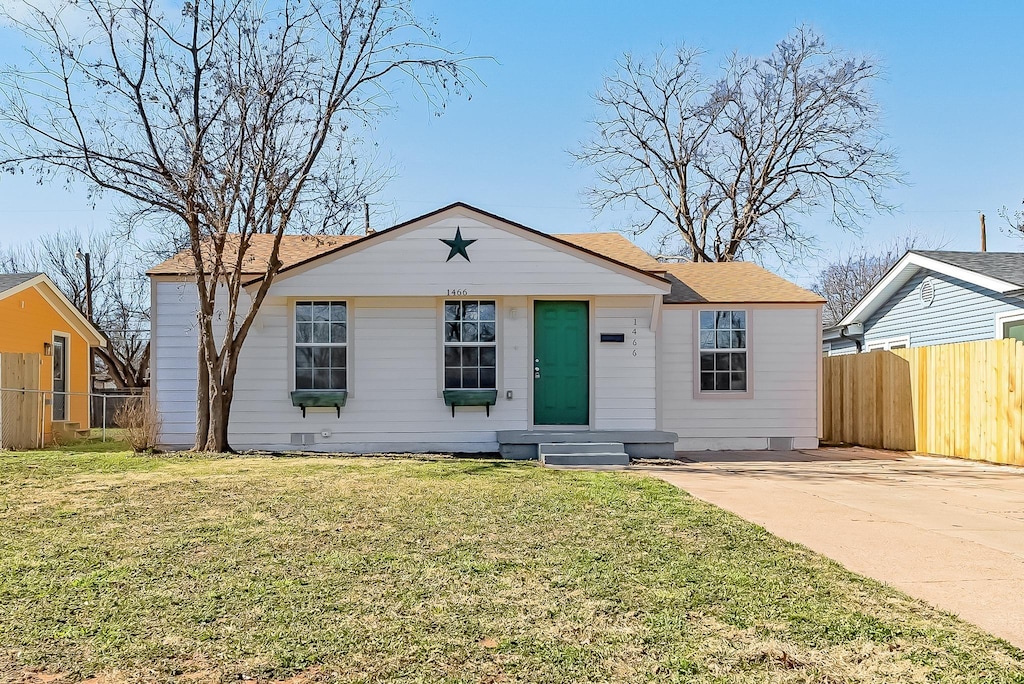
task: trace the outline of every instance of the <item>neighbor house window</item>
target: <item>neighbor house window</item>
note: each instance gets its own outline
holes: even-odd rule
[[[865,347],[865,351],[884,350],[903,349],[909,347],[909,336],[883,340],[878,340],[866,343]]]
[[[748,384],[748,361],[747,346],[748,341],[747,312],[740,310],[699,311],[699,379],[701,392],[746,392]]]
[[[1012,338],[1020,341],[1024,341],[1024,314],[1018,311],[999,314],[996,317],[996,338]]]
[[[295,389],[347,390],[347,309],[345,301],[301,301],[295,303]]]
[[[445,301],[444,308],[444,389],[496,389],[496,301],[470,301]]]

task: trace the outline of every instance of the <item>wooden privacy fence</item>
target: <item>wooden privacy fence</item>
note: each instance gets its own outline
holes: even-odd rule
[[[0,448],[21,450],[34,448],[40,446],[41,415],[39,385],[40,355],[33,353],[2,353],[0,357]]]
[[[906,450],[1024,466],[1024,343],[1011,339],[1003,339],[829,357],[823,359],[823,437],[826,442],[855,444],[869,447]]]

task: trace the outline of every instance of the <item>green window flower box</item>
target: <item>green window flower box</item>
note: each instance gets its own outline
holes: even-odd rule
[[[306,417],[306,409],[312,407],[332,407],[336,408],[339,419],[341,407],[345,406],[347,399],[347,390],[297,390],[290,393],[293,406],[301,408],[303,417]]]
[[[456,406],[485,406],[487,416],[489,416],[489,407],[496,404],[497,390],[488,390],[458,389],[456,390],[444,390],[443,393],[445,404],[451,407],[454,418]]]

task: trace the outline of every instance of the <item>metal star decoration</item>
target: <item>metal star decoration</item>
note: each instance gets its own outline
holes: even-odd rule
[[[460,255],[468,261],[470,261],[467,251],[467,247],[477,241],[476,239],[464,239],[461,235],[461,230],[458,226],[454,239],[439,239],[451,249],[446,261],[449,261],[457,255]]]

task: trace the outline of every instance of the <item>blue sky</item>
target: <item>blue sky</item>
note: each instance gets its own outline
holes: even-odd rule
[[[884,110],[884,128],[899,154],[908,185],[892,190],[888,197],[901,208],[894,214],[869,218],[861,235],[839,232],[824,216],[807,218],[805,225],[819,236],[826,251],[877,244],[910,231],[931,236],[953,249],[977,249],[979,210],[988,214],[990,249],[1020,250],[1024,243],[1002,233],[998,209],[1024,200],[1024,128],[1019,120],[1024,106],[1024,3],[1014,2],[687,2],[486,2],[463,0],[430,0],[417,3],[420,15],[434,15],[445,42],[473,54],[493,56],[475,67],[485,85],[474,87],[472,100],[455,99],[442,117],[432,116],[425,103],[404,92],[398,98],[400,110],[374,133],[384,154],[394,160],[396,177],[377,198],[382,224],[409,218],[459,199],[548,232],[567,232],[617,228],[617,216],[592,217],[580,194],[592,177],[588,169],[572,167],[567,151],[589,134],[588,120],[595,113],[590,96],[599,86],[601,77],[624,51],[648,53],[683,41],[706,48],[709,66],[732,50],[761,56],[798,24],[808,22],[836,46],[876,56],[884,65],[885,77],[875,93]],[[29,178],[0,178],[0,244],[30,240],[36,234],[61,227],[102,227],[109,222],[109,201],[91,210],[84,191],[68,192],[59,186],[38,186]],[[783,269],[794,279],[806,283],[815,260]],[[10,40],[3,40],[0,60],[11,54]]]

